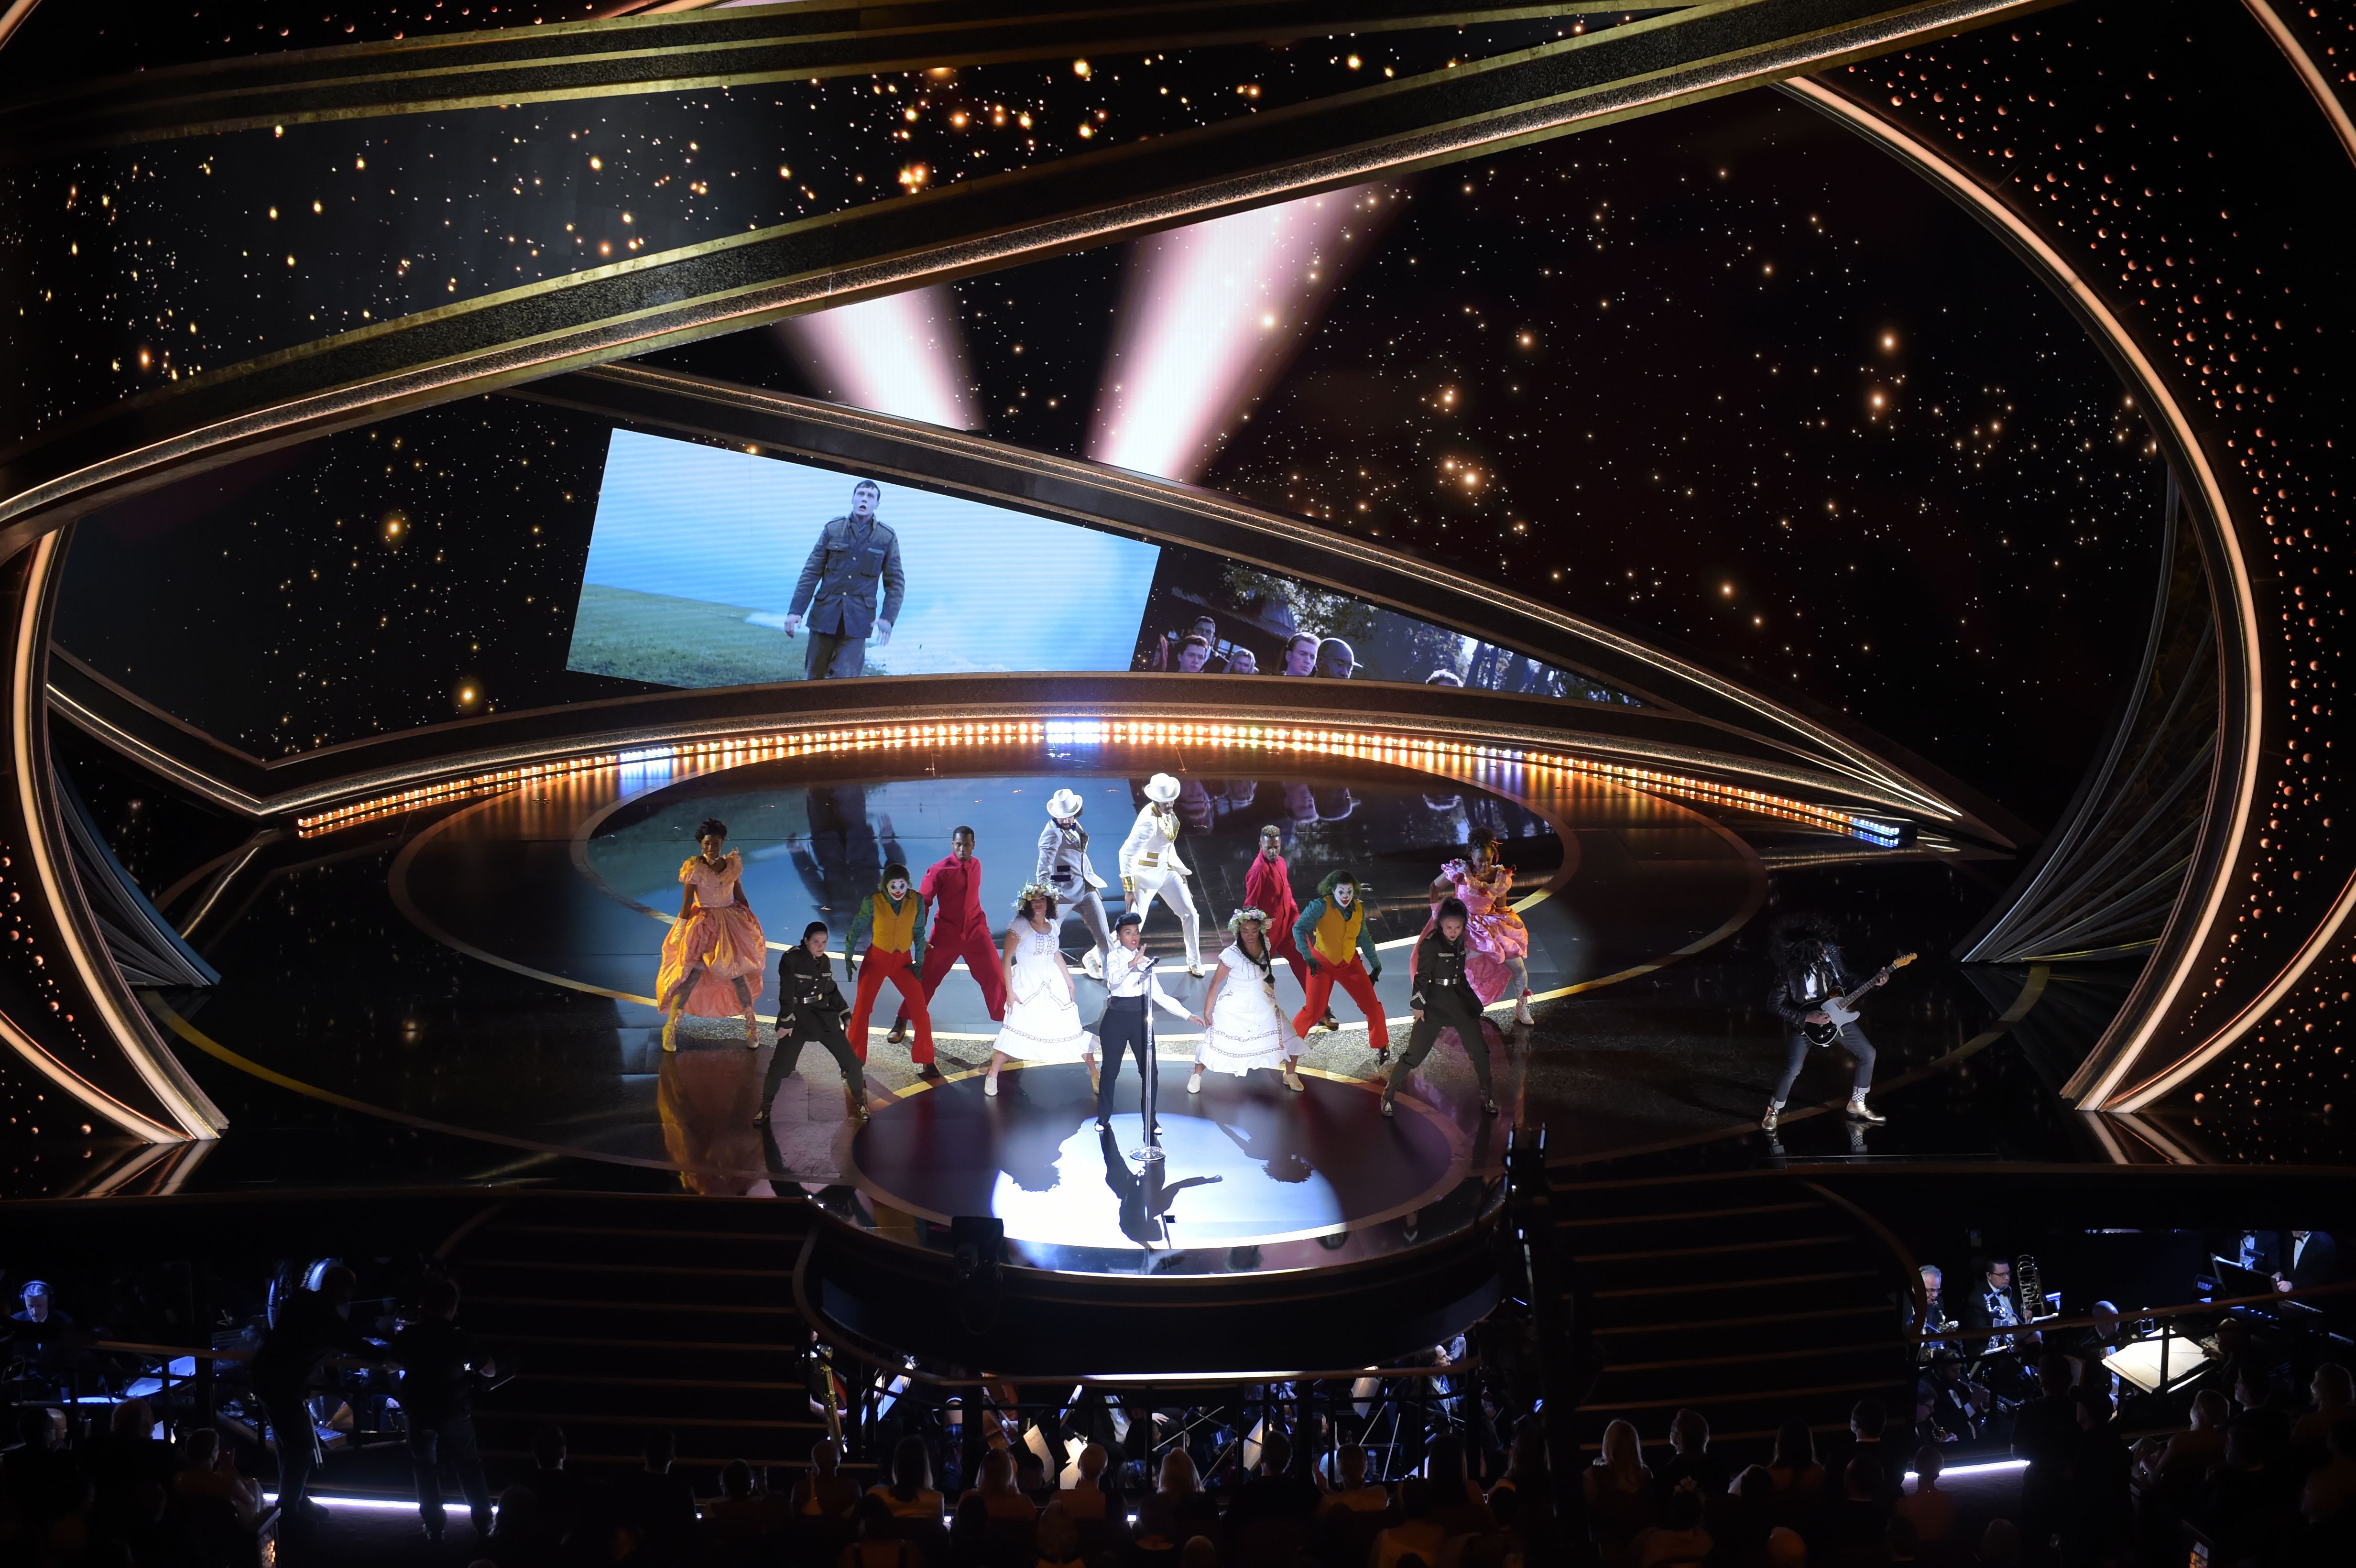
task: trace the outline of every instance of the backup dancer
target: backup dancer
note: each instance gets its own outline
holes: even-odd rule
[[[846,942],[846,965],[858,987],[849,1027],[851,1045],[862,1063],[867,1058],[870,1019],[877,995],[887,979],[895,985],[901,995],[901,1010],[912,1014],[916,1029],[911,1061],[921,1068],[935,1062],[935,1046],[926,989],[918,968],[926,961],[926,944],[922,927],[923,908],[905,867],[895,863],[885,866],[878,889],[862,899]],[[862,936],[869,938],[862,961],[859,949]]]
[[[1108,1001],[1096,1031],[1103,1054],[1103,1070],[1097,1090],[1097,1129],[1109,1133],[1116,1083],[1124,1049],[1133,1056],[1141,1080],[1141,1114],[1150,1134],[1160,1132],[1155,1114],[1155,1064],[1151,1048],[1151,1021],[1146,1011],[1150,1003],[1198,1025],[1205,1021],[1163,990],[1152,970],[1157,960],[1142,949],[1141,915],[1126,911],[1118,923],[1115,944],[1106,962],[1104,978]]]
[[[1469,834],[1467,857],[1444,863],[1430,890],[1434,915],[1426,931],[1437,924],[1439,908],[1452,897],[1467,910],[1468,976],[1473,990],[1484,1007],[1510,993],[1515,997],[1515,1022],[1526,1025],[1533,1022],[1526,963],[1529,942],[1527,928],[1510,902],[1515,870],[1501,862],[1499,839],[1485,827]]]
[[[822,921],[809,923],[801,943],[779,956],[779,1010],[776,1049],[763,1085],[755,1125],[766,1125],[771,1121],[771,1106],[785,1077],[797,1070],[805,1047],[815,1042],[835,1058],[841,1071],[855,1117],[863,1121],[867,1115],[862,1054],[854,1051],[841,1027],[846,1007],[834,977],[826,948],[828,928]]]
[[[919,901],[932,910],[931,933],[926,944],[921,974],[926,1008],[960,957],[982,993],[990,1019],[1002,1021],[1006,999],[997,943],[980,902],[981,867],[976,854],[973,828],[961,826],[952,830],[949,855],[927,868],[916,890]],[[904,1002],[887,1037],[894,1044],[906,1037],[908,1015]],[[931,1049],[916,1059],[921,1066],[936,1061]]]
[[[1004,941],[1002,958],[1010,1000],[984,1083],[984,1093],[996,1096],[1001,1069],[1010,1060],[1044,1062],[1073,1061],[1082,1053],[1089,1040],[1079,1021],[1071,974],[1060,950],[1057,907],[1048,890],[1035,883],[1024,887]]]
[[[1277,824],[1269,824],[1260,830],[1258,851],[1246,873],[1245,894],[1248,906],[1266,912],[1265,927],[1276,955],[1286,961],[1304,992],[1308,983],[1308,972],[1292,928],[1301,912],[1290,882],[1289,864],[1282,853],[1282,830]]]
[[[1095,871],[1087,851],[1090,837],[1079,821],[1085,803],[1074,790],[1059,788],[1046,805],[1049,823],[1039,835],[1034,880],[1053,893],[1059,905],[1076,912],[1091,939],[1092,948],[1082,963],[1085,973],[1099,979],[1112,943],[1099,891],[1107,884]]]
[[[678,876],[683,889],[681,910],[662,944],[656,992],[659,1007],[666,1015],[660,1039],[663,1051],[676,1051],[676,1025],[682,1010],[699,1017],[743,1016],[748,1049],[757,1050],[760,1042],[755,1008],[759,980],[766,966],[766,939],[759,922],[744,899],[741,882],[744,868],[740,852],[723,850],[728,828],[717,819],[705,819],[695,831],[701,853],[684,861]]]
[[[1280,1067],[1287,1088],[1298,1092],[1305,1087],[1295,1070],[1302,1047],[1299,1034],[1276,1005],[1273,979],[1275,955],[1266,931],[1266,915],[1256,907],[1236,911],[1227,925],[1232,940],[1219,955],[1219,966],[1211,978],[1204,1010],[1208,1021],[1187,1086],[1188,1093],[1199,1093],[1204,1071],[1212,1068],[1241,1077],[1256,1067]]]
[[[1305,1005],[1291,1021],[1294,1034],[1304,1037],[1314,1021],[1327,1017],[1333,987],[1338,984],[1362,1009],[1367,1021],[1369,1042],[1380,1059],[1387,1061],[1387,1021],[1372,983],[1380,977],[1382,966],[1354,872],[1339,870],[1328,874],[1320,883],[1320,895],[1303,908],[1294,925],[1294,937],[1310,970]]]
[[[1186,884],[1192,874],[1179,859],[1176,845],[1183,827],[1176,813],[1170,809],[1181,792],[1180,781],[1167,773],[1155,773],[1144,788],[1149,805],[1141,810],[1119,856],[1119,868],[1130,908],[1143,916],[1157,895],[1177,913],[1184,943],[1190,976],[1199,977],[1207,973],[1201,961],[1199,920]]]
[[[1440,901],[1433,925],[1419,937],[1415,951],[1414,1020],[1407,1047],[1386,1083],[1379,1107],[1384,1117],[1394,1115],[1394,1096],[1432,1049],[1442,1029],[1455,1029],[1479,1082],[1483,1114],[1495,1115],[1499,1108],[1494,1097],[1488,1048],[1481,1028],[1481,1006],[1466,977],[1472,947],[1467,936],[1469,914],[1462,901],[1451,897]]]

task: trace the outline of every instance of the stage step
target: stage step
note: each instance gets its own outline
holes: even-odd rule
[[[1578,1413],[1580,1441],[1592,1452],[1612,1419],[1631,1421],[1651,1454],[1665,1454],[1670,1418],[1681,1408],[1695,1408],[1710,1422],[1713,1448],[1734,1465],[1763,1460],[1782,1423],[1797,1417],[1824,1436],[1846,1432],[1851,1408],[1862,1398],[1879,1398],[1894,1422],[1910,1419],[1912,1350],[1901,1334],[1910,1286],[1905,1264],[1874,1228],[1807,1183],[1787,1179],[1764,1190],[1756,1176],[1696,1182],[1564,1184],[1554,1189],[1555,1239],[1563,1264],[1584,1287],[1586,1325],[1605,1365]]]
[[[675,1435],[680,1467],[703,1472],[740,1456],[756,1465],[799,1466],[825,1428],[810,1408],[804,1371],[809,1330],[793,1303],[793,1272],[811,1216],[801,1200],[740,1200],[550,1194],[519,1198],[489,1219],[453,1238],[444,1255],[465,1292],[464,1323],[511,1359],[517,1373],[477,1402],[477,1426],[495,1477],[528,1467],[533,1435],[546,1424],[562,1427],[575,1465],[632,1467],[648,1434],[664,1429]]]

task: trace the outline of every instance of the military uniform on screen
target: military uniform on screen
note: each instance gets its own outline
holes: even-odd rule
[[[827,522],[803,567],[787,613],[805,617],[809,636],[805,677],[813,679],[853,677],[863,674],[865,642],[877,622],[897,623],[906,587],[896,532],[872,517],[864,525],[846,515]]]

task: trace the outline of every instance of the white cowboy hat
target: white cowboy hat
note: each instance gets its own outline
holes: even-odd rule
[[[1159,773],[1151,776],[1145,787],[1144,793],[1148,800],[1159,805],[1168,805],[1175,801],[1181,790],[1180,783],[1175,777],[1165,773]]]
[[[1084,800],[1068,787],[1057,791],[1046,803],[1046,811],[1051,817],[1062,820],[1075,818],[1080,816],[1084,808]]]

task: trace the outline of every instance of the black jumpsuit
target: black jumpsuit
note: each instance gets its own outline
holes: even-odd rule
[[[863,1069],[843,1031],[842,1023],[850,1009],[835,982],[830,957],[811,955],[806,947],[798,944],[781,955],[779,962],[779,1037],[762,1088],[756,1121],[765,1122],[783,1078],[797,1068],[805,1046],[815,1042],[835,1056],[855,1104],[864,1105]]]
[[[1413,1006],[1424,1015],[1412,1025],[1407,1048],[1393,1069],[1387,1092],[1395,1093],[1430,1051],[1443,1029],[1455,1028],[1485,1097],[1491,1093],[1491,1067],[1487,1044],[1481,1027],[1482,1008],[1465,976],[1466,941],[1461,937],[1451,943],[1436,925],[1421,936],[1415,954]]]

